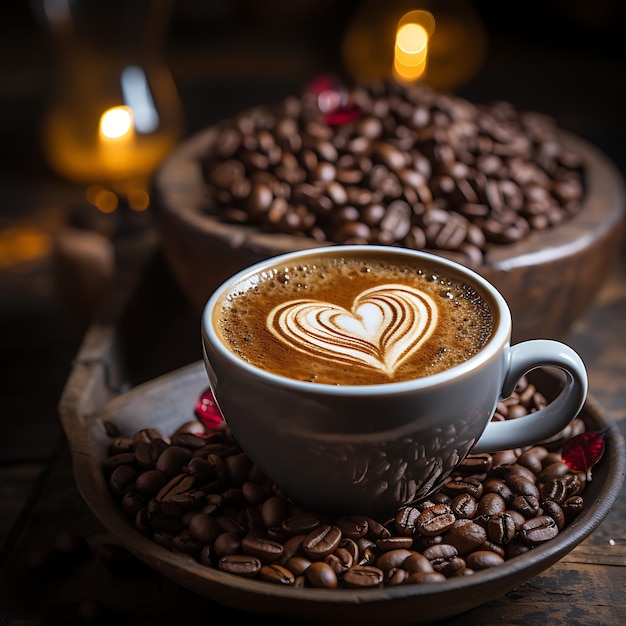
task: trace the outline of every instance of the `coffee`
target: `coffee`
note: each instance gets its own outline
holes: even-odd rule
[[[390,256],[362,253],[319,256],[314,254],[289,266],[279,265],[246,278],[222,295],[214,314],[213,323],[224,344],[241,359],[268,372],[297,380],[336,385],[366,385],[405,381],[437,373],[460,364],[477,354],[489,339],[496,324],[489,303],[468,283],[451,272],[443,274],[423,260],[398,261]]]

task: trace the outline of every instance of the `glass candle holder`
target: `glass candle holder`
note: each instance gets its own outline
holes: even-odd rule
[[[90,202],[102,203],[102,210],[111,209],[115,203],[103,191],[118,195],[139,211],[149,204],[147,192],[150,177],[161,161],[181,138],[183,128],[181,106],[174,82],[161,53],[173,4],[167,0],[152,1],[146,0],[94,2],[87,0],[38,0],[37,9],[52,35],[56,67],[42,133],[44,155],[52,170],[62,177],[73,182],[90,186]]]

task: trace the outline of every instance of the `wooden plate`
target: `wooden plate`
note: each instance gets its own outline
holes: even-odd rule
[[[534,232],[526,239],[511,245],[491,246],[486,255],[486,263],[476,270],[497,287],[507,300],[513,314],[513,341],[542,337],[560,338],[588,308],[618,257],[626,226],[626,194],[621,176],[612,163],[592,145],[571,134],[561,133],[562,143],[582,156],[587,174],[587,193],[583,208],[574,218],[554,229]],[[213,290],[230,275],[253,263],[278,254],[321,245],[313,239],[280,234],[269,234],[254,227],[227,224],[208,214],[211,208],[201,173],[201,160],[211,149],[217,135],[217,128],[210,128],[186,140],[165,161],[154,179],[153,218],[166,259],[176,280],[196,311],[200,312]]]
[[[131,435],[141,428],[154,427],[165,433],[173,433],[179,425],[192,418],[196,400],[208,385],[203,363],[197,362],[152,381],[147,382],[111,399],[101,409],[88,413],[83,399],[88,395],[93,402],[91,387],[98,388],[100,370],[93,376],[84,374],[91,365],[79,363],[68,384],[61,405],[61,417],[71,448],[77,485],[84,499],[100,522],[128,550],[164,576],[208,599],[255,614],[330,623],[401,623],[422,624],[451,617],[499,597],[526,582],[562,558],[596,529],[609,512],[623,485],[625,465],[624,441],[615,424],[605,416],[593,398],[589,397],[581,415],[589,430],[604,432],[606,448],[603,458],[594,468],[593,479],[585,489],[585,510],[554,539],[497,567],[477,572],[473,575],[425,585],[410,585],[370,590],[350,590],[296,589],[244,578],[203,566],[191,558],[168,551],[134,529],[110,494],[102,473],[102,463],[106,457],[110,440],[105,431],[105,422],[114,422],[123,435]],[[534,382],[539,391],[550,398],[558,380],[546,373],[539,372]]]

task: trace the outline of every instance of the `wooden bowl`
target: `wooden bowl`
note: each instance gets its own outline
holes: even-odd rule
[[[111,440],[107,433],[107,423],[115,423],[122,436],[130,436],[141,428],[154,427],[165,433],[172,433],[185,422],[192,418],[196,400],[207,387],[206,371],[200,361],[136,387],[110,400],[100,410],[88,412],[81,398],[91,397],[99,376],[88,377],[86,365],[77,364],[61,404],[61,418],[71,447],[76,481],[82,496],[102,525],[129,551],[158,572],[199,595],[221,604],[259,615],[321,623],[353,624],[399,623],[424,624],[455,616],[506,594],[542,572],[562,558],[594,531],[606,517],[617,498],[623,485],[625,466],[624,440],[614,422],[606,417],[590,396],[581,414],[588,430],[604,432],[605,453],[593,470],[593,480],[587,484],[584,494],[585,508],[568,526],[553,539],[496,567],[437,583],[404,585],[370,590],[295,588],[244,578],[202,565],[190,557],[165,549],[135,529],[110,494],[102,469]],[[545,372],[538,372],[534,382],[540,392],[551,398],[559,381]],[[211,609],[207,606],[207,615],[210,620]]]
[[[551,230],[534,232],[527,238],[514,244],[489,247],[484,265],[475,269],[496,286],[508,301],[512,312],[514,341],[540,337],[562,338],[574,321],[585,313],[618,257],[626,226],[626,197],[623,180],[613,164],[597,149],[582,139],[567,133],[561,133],[562,144],[582,155],[587,177],[587,193],[582,210],[569,221]],[[201,170],[201,159],[210,151],[218,132],[216,128],[209,128],[185,141],[165,160],[154,179],[153,217],[165,257],[177,282],[195,310],[200,312],[214,289],[230,275],[257,261],[286,252],[323,245],[312,239],[281,234],[269,234],[254,227],[228,224],[205,213],[210,208]]]

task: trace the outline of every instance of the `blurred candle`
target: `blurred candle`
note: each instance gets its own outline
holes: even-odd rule
[[[486,49],[486,38],[484,28],[471,0],[448,0],[442,3],[431,0],[391,0],[387,3],[376,0],[364,0],[359,3],[347,28],[343,43],[343,59],[347,71],[355,81],[388,80],[392,78],[403,83],[418,81],[424,82],[438,89],[447,91],[455,89],[477,72],[484,60]]]
[[[161,56],[161,45],[169,20],[171,0],[155,2],[147,0],[93,2],[89,0],[40,0],[40,14],[50,29],[57,66],[44,121],[42,140],[45,155],[51,168],[62,177],[78,184],[107,186],[124,195],[138,189],[146,190],[149,177],[182,136],[182,110],[173,80]]]

